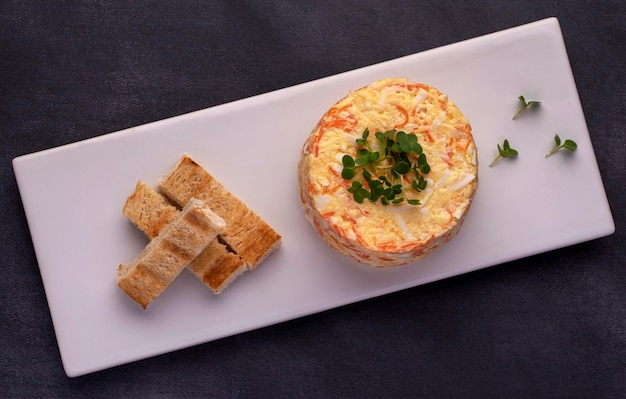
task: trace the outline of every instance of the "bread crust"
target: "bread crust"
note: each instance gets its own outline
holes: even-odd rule
[[[153,239],[171,223],[177,218],[181,211],[169,202],[166,198],[145,182],[139,180],[134,191],[128,198],[123,207],[123,213],[136,227],[147,235],[149,239]],[[204,250],[188,264],[187,268],[216,294],[220,293],[238,277],[248,270],[248,265],[241,257],[228,250],[227,243],[220,242],[219,237],[215,237]]]
[[[117,270],[117,284],[126,294],[145,309],[153,301],[157,298],[186,266],[210,243],[225,226],[224,220],[216,214],[202,201],[195,199],[191,199],[175,219],[170,223],[154,238],[134,260],[127,264],[119,266]]]
[[[221,235],[232,248],[249,266],[252,270],[281,245],[281,236],[259,216],[237,197],[230,192],[217,180],[187,154],[183,154],[170,173],[163,177],[159,182],[159,189],[172,201],[182,206],[192,198],[197,198],[203,200],[212,205],[212,209],[225,220],[227,225]]]

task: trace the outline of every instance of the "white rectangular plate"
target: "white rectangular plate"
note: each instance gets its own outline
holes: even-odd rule
[[[76,376],[216,339],[440,279],[611,234],[614,226],[557,20],[552,18],[300,85],[92,139],[16,158],[13,163],[46,293],[66,375]],[[436,87],[448,95],[471,120],[478,148],[480,186],[462,231],[446,247],[417,264],[382,270],[367,268],[333,252],[316,234],[304,217],[299,200],[296,167],[302,145],[322,114],[349,91],[386,77],[404,77]],[[148,241],[121,214],[122,206],[139,179],[153,184],[172,167],[182,153],[187,152],[284,236],[283,246],[254,271],[243,275],[218,297],[186,271],[145,311],[116,287],[116,267],[133,259]],[[546,159],[543,155],[552,147],[554,134],[577,141],[579,148],[574,154],[562,151]],[[493,167],[487,167],[505,137],[521,153],[517,159],[500,161]],[[522,93],[529,100],[541,100],[543,105],[512,122]]]

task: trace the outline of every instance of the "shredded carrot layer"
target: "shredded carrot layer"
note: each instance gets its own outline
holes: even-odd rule
[[[335,211],[328,211],[326,212],[322,212],[320,213],[321,217],[326,219],[327,218],[331,217],[335,215]]]
[[[313,135],[313,137],[309,144],[309,152],[313,153],[316,156],[318,156],[319,150],[319,144],[322,138],[324,131],[321,125],[322,121],[320,121],[319,125],[318,123],[317,133]]]
[[[351,113],[345,117],[341,117],[340,113],[350,107],[353,103],[349,103],[339,107],[335,106],[328,110],[318,123],[317,127],[317,131],[314,138],[311,141],[309,145],[309,151],[313,153],[316,157],[319,153],[319,144],[326,130],[330,128],[339,129],[349,132],[356,126],[358,122],[355,116]]]
[[[405,83],[400,86],[406,88],[409,90],[418,90],[421,88],[425,90],[429,90],[431,88],[427,85],[418,83]]]
[[[403,127],[408,123],[409,119],[409,115],[406,109],[402,106],[398,104],[395,105],[396,109],[402,114],[403,120],[403,121],[395,126],[395,128],[399,128]]]

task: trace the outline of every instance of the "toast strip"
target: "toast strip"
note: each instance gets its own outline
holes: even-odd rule
[[[128,198],[123,209],[123,213],[136,227],[147,235],[149,239],[153,239],[179,215],[180,211],[163,196],[143,181],[138,181],[135,190]],[[233,281],[249,268],[243,259],[234,253],[228,250],[227,245],[221,242],[217,238],[212,240],[202,252],[186,267],[216,294],[220,293]]]
[[[174,206],[145,182],[139,181],[136,186],[134,191],[127,199],[124,205],[122,213],[126,217],[140,230],[145,233],[150,240],[154,239],[165,227],[177,218],[180,213],[179,209]]]
[[[248,263],[252,270],[281,244],[281,236],[268,225],[265,221],[249,208],[238,198],[227,190],[222,184],[191,158],[188,154],[184,154],[171,172],[160,180],[159,187],[164,194],[172,201],[182,206],[192,198],[197,198],[212,204],[212,209],[226,221],[227,225],[221,235],[238,255]]]
[[[122,290],[145,309],[152,301],[160,295],[189,262],[193,260],[217,235],[225,226],[224,220],[208,208],[202,201],[192,198],[176,218],[152,240],[136,258],[128,264],[119,266],[117,272],[117,283]]]

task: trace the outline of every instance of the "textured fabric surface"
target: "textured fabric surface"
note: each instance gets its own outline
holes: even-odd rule
[[[3,276],[0,280],[0,383],[9,398],[226,397],[366,397],[495,398],[508,397],[619,398],[626,392],[626,208],[624,148],[626,13],[622,0],[606,1],[378,1],[296,2],[282,1],[114,1],[58,2],[5,0],[0,3],[0,53],[1,209]],[[65,377],[40,275],[11,163],[14,157],[271,91],[552,16],[559,18],[576,82],[617,229],[614,235],[231,337],[76,378]]]

